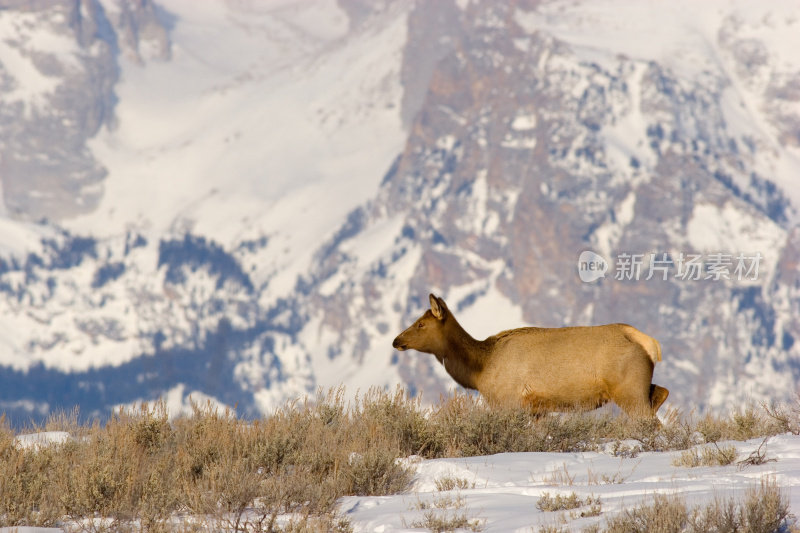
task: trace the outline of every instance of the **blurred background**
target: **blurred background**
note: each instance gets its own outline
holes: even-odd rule
[[[639,0],[502,1],[318,0],[0,0],[0,409],[13,424],[44,420],[51,412],[79,406],[82,416],[104,416],[115,407],[164,398],[174,414],[190,409],[190,400],[234,406],[244,416],[257,416],[320,387],[345,385],[349,393],[399,384],[433,402],[455,385],[431,355],[392,350],[392,338],[427,308],[427,293],[442,295],[465,328],[478,338],[521,325],[556,326],[627,322],[662,341],[664,359],[653,380],[671,390],[668,405],[704,412],[759,401],[792,399],[800,383],[800,10],[795,1],[644,2]],[[577,259],[589,250],[609,261],[605,277],[582,282]],[[738,256],[759,257],[758,272],[735,276]],[[699,276],[682,277],[683,259],[693,255],[703,265]],[[640,257],[641,275],[623,271],[621,257]]]

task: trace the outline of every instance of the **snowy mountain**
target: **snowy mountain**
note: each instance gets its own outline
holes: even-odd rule
[[[432,399],[452,385],[431,356],[391,350],[391,339],[425,308],[429,291],[444,296],[464,326],[477,337],[525,324],[548,326],[628,322],[661,340],[665,357],[654,380],[670,388],[672,405],[702,409],[725,407],[749,398],[790,398],[800,383],[800,123],[800,15],[791,1],[646,4],[634,1],[550,2],[254,1],[123,0],[36,2],[6,0],[0,2],[0,405],[14,421],[42,417],[55,408],[80,404],[85,415],[164,395],[177,410],[194,397],[235,405],[244,414],[266,413],[288,398],[344,382],[350,391],[402,383]],[[578,257],[592,250],[608,263],[605,278],[582,282]]]

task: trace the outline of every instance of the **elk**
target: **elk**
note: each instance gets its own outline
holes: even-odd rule
[[[503,331],[482,341],[476,340],[466,332],[451,313],[443,299],[429,294],[430,309],[393,340],[393,347],[401,351],[410,349],[433,354],[453,379],[464,388],[478,390],[492,407],[524,407],[538,414],[567,409],[592,410],[612,401],[632,418],[653,417],[669,394],[667,389],[651,383],[655,363],[662,360],[660,342],[629,325],[620,323],[597,326],[553,328],[527,327]]]

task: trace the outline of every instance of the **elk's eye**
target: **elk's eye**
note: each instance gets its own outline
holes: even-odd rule
[[[420,322],[419,322],[417,326],[418,328],[422,328],[424,327],[424,323]]]

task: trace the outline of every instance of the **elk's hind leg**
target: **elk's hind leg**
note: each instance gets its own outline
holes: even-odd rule
[[[632,419],[644,419],[654,417],[650,399],[650,385],[654,366],[647,355],[642,353],[633,353],[630,358],[631,362],[624,368],[620,369],[618,376],[618,381],[611,380],[608,392],[611,400],[615,403]]]
[[[655,415],[660,407],[667,398],[669,394],[669,390],[663,387],[659,386],[655,384],[651,384],[650,387],[649,399],[653,414]]]
[[[653,416],[646,396],[637,394],[623,394],[613,399],[616,404],[631,418],[636,419],[645,418],[649,418]]]

